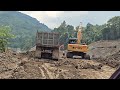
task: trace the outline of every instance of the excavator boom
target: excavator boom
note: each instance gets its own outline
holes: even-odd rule
[[[77,35],[77,44],[80,44],[81,38],[82,40],[82,23],[80,23],[80,24]]]

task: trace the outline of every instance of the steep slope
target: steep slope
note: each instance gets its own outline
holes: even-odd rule
[[[38,21],[37,20],[37,19],[31,17],[20,12],[12,11],[0,11],[0,25],[7,25],[11,26],[12,29],[16,31],[17,29],[17,32],[20,28],[20,30],[24,29],[28,30],[26,29],[31,30],[36,30],[37,29],[43,31],[48,31],[52,30],[50,29],[45,25],[41,23]]]
[[[9,45],[9,46],[13,48],[20,48],[24,50],[24,49],[28,49],[32,47],[33,45],[34,47],[35,41],[35,37],[37,30],[40,31],[46,31],[48,32],[52,30],[50,29],[45,25],[41,23],[38,21],[37,20],[37,19],[31,17],[20,12],[14,11],[0,11],[0,26],[2,25],[6,26],[10,26],[11,29],[13,34],[17,37],[16,38],[9,41],[13,44]]]

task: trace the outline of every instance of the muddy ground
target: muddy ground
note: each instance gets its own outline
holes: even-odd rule
[[[98,62],[95,60],[84,60],[79,58],[77,59],[68,59],[60,58],[60,60],[59,61],[55,61],[47,59],[36,59],[32,57],[31,57],[27,54],[20,54],[9,52],[6,53],[8,54],[2,53],[0,53],[0,79],[108,79],[116,69]]]
[[[103,63],[101,64],[107,65],[114,68],[119,68],[120,66],[120,40],[103,40],[101,41],[95,42],[89,45],[90,50],[89,50],[88,54],[90,55],[92,59],[97,61],[98,62]]]
[[[60,50],[60,57],[59,61],[55,61],[47,59],[36,59],[32,56],[34,56],[34,50],[30,50],[29,52],[25,53],[20,53],[12,52],[11,50],[6,52],[7,53],[0,53],[0,79],[109,79],[110,77],[120,65],[120,40],[112,41],[112,40],[110,41],[101,41],[95,42],[89,45],[89,50],[88,54],[91,56],[91,60],[84,60],[80,58],[74,58],[70,59],[66,58],[62,58],[62,53]]]

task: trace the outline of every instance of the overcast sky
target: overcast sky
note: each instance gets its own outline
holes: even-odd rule
[[[87,23],[96,24],[103,24],[107,22],[107,20],[108,20],[112,17],[116,16],[120,16],[120,11],[19,11],[25,14],[29,15],[35,18],[42,23],[43,23],[48,26],[48,27],[52,29],[59,26],[64,20],[65,20],[67,24],[73,25],[75,27],[79,25],[81,21],[82,23],[83,21],[83,25],[86,25]]]

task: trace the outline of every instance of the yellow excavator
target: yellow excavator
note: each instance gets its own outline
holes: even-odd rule
[[[82,35],[83,26],[82,28],[82,22],[81,22],[79,27],[77,31],[77,38],[69,38],[67,48],[67,52],[66,57],[69,58],[73,58],[73,56],[81,56],[83,60],[84,59],[89,59],[90,61],[90,56],[86,54],[88,51],[88,45],[84,44],[86,43],[81,43]]]

